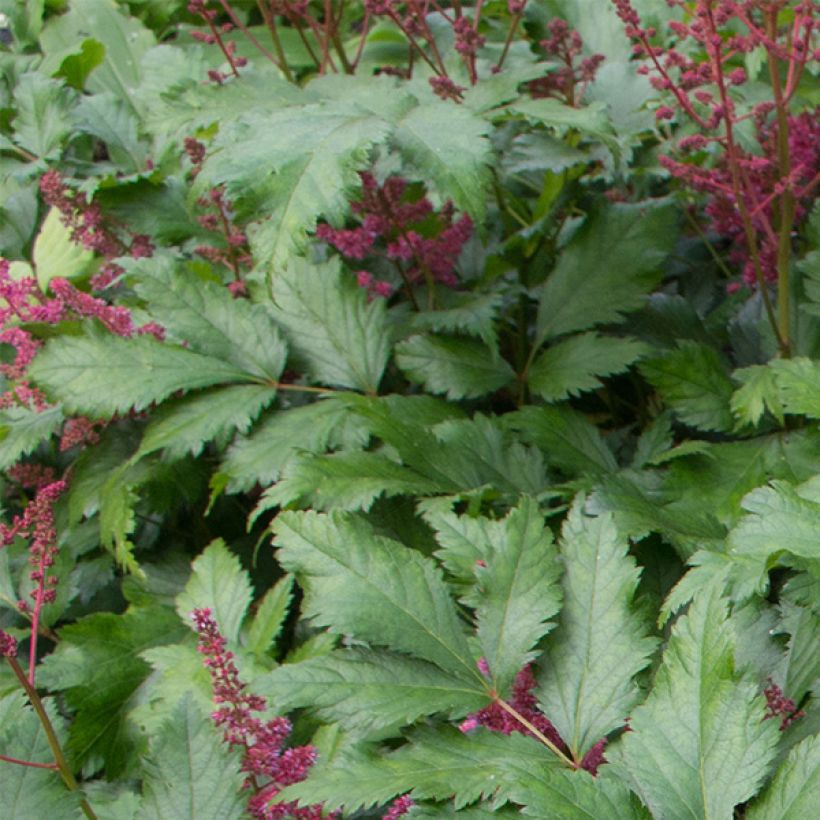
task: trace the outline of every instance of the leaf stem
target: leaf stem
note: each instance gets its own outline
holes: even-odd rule
[[[564,764],[573,769],[578,769],[579,767],[573,760],[568,757],[548,738],[512,706],[500,697],[497,697],[495,701],[500,707],[506,711],[531,733],[531,734],[554,753]]]
[[[47,741],[55,761],[55,766],[59,772],[67,788],[72,791],[80,791],[79,785],[70,768],[63,753],[59,740],[37,691],[30,683],[25,673],[16,658],[8,656],[6,659],[27,695],[40,721],[46,735]],[[85,798],[81,798],[80,805],[88,820],[97,820],[96,815]]]

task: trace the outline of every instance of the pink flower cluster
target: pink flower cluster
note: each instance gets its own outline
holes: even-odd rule
[[[16,349],[14,361],[9,364],[0,364],[0,373],[19,382],[0,396],[0,408],[12,406],[19,403],[41,411],[48,406],[44,396],[25,381],[25,371],[42,343],[19,324],[40,323],[53,325],[71,318],[97,318],[111,333],[126,337],[135,334],[150,334],[162,340],[164,330],[153,322],[134,328],[129,309],[108,304],[104,300],[78,290],[67,279],[53,278],[48,285],[55,295],[51,299],[43,293],[34,277],[11,278],[9,261],[0,259],[0,340]]]
[[[243,271],[252,267],[253,262],[245,232],[234,224],[233,207],[222,187],[214,187],[207,194],[197,200],[197,205],[211,211],[196,217],[199,224],[208,231],[221,235],[220,245],[198,245],[194,251],[214,264],[221,265],[228,269],[235,278],[227,287],[237,297],[247,295],[247,287],[242,276]],[[192,164],[191,178],[195,178],[200,172],[206,153],[205,145],[190,136],[184,139],[184,149]]]
[[[654,88],[668,95],[668,101],[654,111],[658,121],[673,120],[680,112],[698,127],[700,132],[683,136],[677,147],[690,157],[682,161],[667,157],[660,159],[666,169],[686,185],[710,196],[705,211],[713,230],[735,243],[731,261],[740,267],[748,285],[777,281],[783,265],[783,237],[789,237],[804,215],[820,177],[820,126],[816,110],[795,115],[788,111],[807,63],[820,57],[820,50],[812,50],[812,38],[817,29],[818,4],[807,0],[792,3],[726,0],[667,0],[670,6],[683,8],[685,21],[669,22],[672,46],[658,45],[656,30],[644,27],[630,0],[612,0],[633,44],[633,55],[644,62],[638,72],[648,75]],[[739,57],[757,49],[766,55],[772,84],[772,99],[741,105],[735,89],[748,81]],[[738,127],[746,120],[751,120],[758,146],[755,150],[741,143]],[[714,158],[707,168],[700,164],[711,154]]]
[[[424,280],[429,286],[436,282],[452,287],[457,285],[455,266],[464,244],[472,234],[472,222],[467,214],[454,220],[454,207],[449,201],[436,213],[427,196],[410,197],[407,180],[394,176],[379,185],[372,174],[365,172],[360,175],[362,180],[362,199],[350,204],[361,223],[357,228],[337,230],[328,225],[320,225],[316,232],[317,237],[329,243],[350,259],[362,260],[369,256],[382,256],[394,263],[408,287]],[[393,290],[388,282],[377,281],[369,271],[360,271],[357,276],[360,285],[376,295],[388,297]]]
[[[222,37],[234,29],[233,23],[229,22],[218,24],[216,20],[218,13],[214,10],[208,8],[208,0],[190,0],[187,7],[188,12],[203,19],[208,26],[209,32],[192,31],[192,37],[199,42],[210,45],[218,45],[230,66],[231,72],[234,76],[239,76],[238,69],[247,65],[247,58],[236,54],[236,43],[232,41],[227,41]],[[208,76],[211,81],[220,85],[231,75],[215,70],[208,70]]]
[[[798,710],[794,700],[786,698],[781,688],[769,678],[768,685],[763,692],[767,702],[765,719],[770,719],[776,717],[781,717],[780,730],[783,731],[791,725],[798,718],[805,716],[805,712]]]
[[[388,811],[382,816],[382,820],[396,820],[401,816],[405,816],[415,804],[412,798],[407,795],[403,795],[395,799],[392,803]]]
[[[17,642],[15,638],[0,628],[0,657],[5,657],[14,658],[17,654]]]
[[[39,184],[41,194],[46,203],[58,209],[64,224],[71,229],[71,240],[87,249],[99,254],[107,261],[92,279],[92,286],[96,291],[106,288],[122,274],[122,268],[111,261],[119,256],[130,256],[134,258],[150,257],[155,250],[148,236],[129,232],[123,229],[116,231],[110,219],[104,216],[98,204],[88,201],[83,193],[70,188],[56,170],[49,170],[42,175]],[[127,243],[120,237],[124,233],[129,235]]]
[[[546,25],[550,36],[546,39],[542,40],[540,44],[547,54],[557,60],[559,66],[546,76],[532,81],[526,85],[530,93],[534,98],[553,97],[561,100],[572,106],[576,106],[582,97],[587,87],[594,79],[598,69],[605,58],[603,54],[595,54],[584,58],[576,65],[576,61],[583,51],[583,42],[579,33],[571,28],[565,21],[559,18],[554,18]]]
[[[242,770],[249,774],[245,784],[255,792],[249,799],[248,808],[251,816],[260,820],[274,820],[278,818],[293,818],[297,820],[320,820],[325,816],[320,805],[300,807],[294,802],[275,801],[283,787],[304,780],[318,755],[313,746],[282,748],[292,729],[290,722],[285,717],[277,717],[264,721],[253,714],[265,711],[267,704],[265,698],[246,693],[246,684],[241,681],[237,668],[209,608],[195,609],[191,616],[199,637],[198,650],[204,657],[212,682],[214,701],[219,706],[212,716],[216,725],[222,729],[224,740],[232,747],[239,747],[242,751]]]
[[[521,669],[514,680],[512,695],[508,702],[511,707],[565,754],[569,755],[569,750],[555,727],[540,710],[536,699],[532,692],[537,683],[530,664]],[[531,731],[498,703],[494,702],[470,716],[458,726],[465,733],[482,725],[492,731],[507,734],[514,732],[532,736]],[[579,766],[594,775],[601,764],[605,762],[604,753],[607,742],[607,738],[602,738],[585,755]],[[489,671],[485,659],[481,658],[478,663],[479,670],[489,678]]]

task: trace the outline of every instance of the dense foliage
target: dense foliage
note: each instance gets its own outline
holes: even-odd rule
[[[815,205],[820,168],[816,29],[820,7],[811,0],[489,0],[468,6],[457,0],[0,0],[0,490],[0,807],[9,820],[286,817],[630,818],[808,820],[820,804],[820,209]]]

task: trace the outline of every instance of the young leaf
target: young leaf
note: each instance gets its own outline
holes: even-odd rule
[[[206,442],[226,437],[235,431],[246,432],[255,418],[276,396],[276,388],[263,385],[237,385],[208,390],[165,403],[153,414],[144,434],[137,456],[144,456],[163,448],[169,459],[180,459],[189,453],[198,456]]]
[[[250,652],[258,656],[265,656],[274,644],[284,625],[293,595],[293,576],[286,573],[275,585],[269,589],[260,601],[249,627],[244,643],[245,648]]]
[[[263,380],[278,381],[285,363],[286,349],[278,329],[264,308],[242,299],[234,299],[227,289],[180,272],[174,268],[170,259],[154,258],[140,261],[130,269],[137,277],[135,288],[138,294],[147,301],[150,314],[164,326],[175,340],[186,343],[196,352],[231,363],[241,370]]]
[[[662,262],[671,250],[675,240],[676,208],[668,199],[635,203],[620,203],[611,205],[592,215],[561,253],[557,266],[543,286],[539,306],[535,341],[538,346],[544,341],[573,331],[584,330],[600,324],[620,321],[625,313],[641,307],[648,293],[660,278]]]
[[[725,600],[720,596],[721,584],[713,582],[698,594],[687,613],[676,622],[652,691],[644,704],[633,711],[629,731],[621,739],[624,765],[654,816],[714,820],[731,817],[735,806],[751,797],[762,782],[775,755],[779,732],[775,721],[764,721],[764,703],[756,684],[739,676],[734,670],[734,635]]]
[[[432,335],[422,336],[417,334],[396,346],[396,362],[410,380],[422,385],[432,393],[445,393],[449,400],[478,397],[499,389],[511,381],[516,376],[510,365],[484,344],[476,340]]]
[[[221,741],[209,717],[187,699],[182,699],[173,714],[153,738],[147,758],[143,764],[146,776],[144,781],[141,817],[147,820],[221,820],[242,815],[247,796],[242,790],[244,776],[240,769],[238,755],[232,754]]]
[[[285,270],[277,273],[272,285],[274,302],[273,316],[286,331],[293,350],[304,362],[311,376],[321,383],[375,393],[390,353],[390,346],[385,317],[385,301],[378,299],[368,302],[366,295],[356,284],[353,278],[342,273],[338,257],[329,262],[316,266],[301,259],[293,259]]]
[[[394,652],[357,650],[338,650],[329,654],[297,663],[286,663],[253,682],[253,692],[270,698],[278,711],[309,707],[323,721],[340,723],[345,730],[358,736],[395,730],[420,718],[438,713],[457,719],[488,704],[489,699],[483,686],[477,682],[471,685],[427,662]]]
[[[753,802],[747,809],[746,820],[803,820],[813,815],[820,804],[820,735],[814,735],[805,739],[792,748],[787,758],[778,770],[772,782],[760,798]]]
[[[535,657],[534,645],[555,625],[549,621],[560,609],[561,591],[558,582],[561,571],[551,533],[546,527],[536,502],[525,496],[496,528],[499,532],[492,551],[487,556],[484,568],[480,564],[476,570],[479,585],[476,636],[482,655],[486,660],[495,689],[501,696],[506,696],[517,673]]]
[[[139,655],[149,647],[177,641],[185,634],[185,629],[173,612],[163,606],[129,610],[125,614],[95,613],[59,629],[60,641],[55,650],[42,661],[37,682],[49,689],[63,692],[66,705],[76,713],[70,727],[67,750],[75,766],[81,766],[88,760],[104,760],[108,778],[115,778],[133,770],[138,742],[136,730],[126,718],[131,697],[150,671],[148,664]]]
[[[232,643],[238,640],[241,623],[251,602],[252,592],[248,576],[237,557],[228,548],[222,539],[216,539],[203,551],[193,563],[193,572],[182,593],[176,598],[176,611],[185,623],[190,623],[190,613],[197,608],[210,608],[223,636]]]
[[[631,608],[640,573],[633,558],[628,555],[628,541],[620,538],[610,513],[592,517],[584,515],[580,499],[573,506],[562,530],[561,553],[565,564],[564,601],[558,626],[547,643],[537,695],[543,710],[566,743],[574,759],[580,762],[587,750],[623,723],[640,697],[634,676],[648,665],[657,640],[647,637],[647,625]]]
[[[531,390],[548,402],[558,401],[603,386],[598,377],[613,375],[624,371],[649,349],[643,342],[628,338],[602,337],[593,331],[562,340],[541,353],[534,361],[529,371],[528,383]]]
[[[723,432],[731,431],[733,425],[730,408],[733,386],[717,353],[712,347],[685,340],[678,343],[678,348],[651,359],[645,359],[640,366],[641,372],[658,391],[665,402],[684,423],[701,430]]]
[[[334,632],[356,635],[359,639],[409,653],[438,665],[443,670],[473,684],[481,680],[467,643],[466,632],[439,572],[432,561],[392,540],[376,536],[364,520],[352,514],[334,513],[329,515],[284,512],[274,522],[275,542],[279,546],[278,557],[284,568],[296,573],[305,591],[304,613],[319,625],[330,626]]]
[[[71,229],[63,224],[59,209],[52,207],[45,219],[35,240],[32,252],[32,261],[35,269],[38,285],[45,292],[52,278],[61,277],[69,279],[87,273],[95,255],[71,239]]]
[[[86,414],[92,417],[108,416],[134,409],[141,410],[178,390],[193,389],[219,384],[253,381],[252,377],[232,364],[143,336],[124,338],[97,332],[78,337],[64,336],[50,340],[29,367],[30,376],[63,403],[67,412]]]
[[[68,791],[56,771],[15,764],[0,759],[0,792],[3,802],[3,817],[7,820],[31,820],[35,818],[48,818],[52,820],[75,820],[79,815],[79,794]],[[46,764],[54,761],[42,724],[20,689],[0,698],[0,748],[3,754],[17,759]],[[65,732],[62,720],[52,699],[45,699],[46,710],[61,742],[65,742]]]

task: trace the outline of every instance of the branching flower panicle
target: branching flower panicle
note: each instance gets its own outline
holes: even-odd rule
[[[240,678],[233,656],[212,615],[211,609],[195,609],[191,616],[198,634],[198,650],[204,657],[204,664],[210,673],[214,701],[219,707],[212,715],[215,724],[222,729],[224,740],[232,747],[239,747],[242,752],[242,770],[248,773],[246,784],[254,793],[247,804],[251,815],[259,820],[292,817],[296,820],[319,820],[323,815],[321,806],[298,807],[296,803],[275,801],[280,789],[305,779],[318,754],[313,746],[282,748],[293,728],[287,718],[277,717],[264,721],[254,715],[267,709],[266,699],[246,692],[247,686]]]

